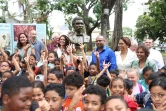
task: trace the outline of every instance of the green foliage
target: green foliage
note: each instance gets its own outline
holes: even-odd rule
[[[166,33],[166,1],[164,0],[157,0],[159,1],[152,2],[148,2],[149,6],[149,12],[146,12],[145,15],[141,15],[137,20],[137,24],[136,25],[137,29],[135,33],[136,37],[141,40],[142,40],[146,37],[150,37],[154,39],[155,41],[158,37],[160,39],[158,40],[165,41]]]
[[[87,27],[85,27],[88,34],[92,32],[95,28],[99,26],[100,22],[101,14],[101,6],[99,0],[57,0],[56,9],[62,11],[65,15],[65,20],[67,25],[68,23],[69,28],[72,32],[72,29],[73,31],[71,23],[73,14],[75,16],[79,16],[83,18],[84,20],[85,26]],[[89,13],[90,11],[94,13],[95,14],[91,16]]]
[[[134,2],[134,0],[123,0],[123,9],[125,12],[128,8],[128,6]]]
[[[6,23],[6,19],[5,21],[4,17],[0,17],[0,23]]]
[[[123,27],[123,36],[132,37],[132,34],[133,30],[131,28],[127,27]]]

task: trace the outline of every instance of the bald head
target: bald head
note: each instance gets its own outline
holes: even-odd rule
[[[105,39],[102,35],[98,35],[100,36],[97,36],[96,41],[98,39],[106,41],[105,40]]]
[[[96,45],[98,49],[103,49],[105,42],[105,38],[103,36],[99,35],[98,37],[97,35],[96,41]]]
[[[37,33],[35,30],[31,30],[30,35],[32,39],[36,39]]]

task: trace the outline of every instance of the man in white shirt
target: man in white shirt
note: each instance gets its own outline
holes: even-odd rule
[[[161,69],[164,65],[164,63],[162,55],[160,52],[152,48],[152,47],[154,43],[153,44],[153,39],[149,38],[147,39],[146,40],[144,44],[148,49],[149,49],[150,53],[148,57],[148,59],[154,61],[156,64],[157,69]]]

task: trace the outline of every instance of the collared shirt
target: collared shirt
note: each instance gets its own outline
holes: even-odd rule
[[[131,66],[131,65],[134,60],[138,60],[138,59],[135,53],[133,52],[128,48],[128,51],[126,57],[125,56],[124,60],[122,60],[121,55],[121,51],[119,51],[115,52],[116,57],[116,61],[118,70],[126,70],[132,67]]]
[[[148,59],[154,61],[156,63],[157,69],[161,69],[164,65],[163,57],[162,56],[160,52],[152,48],[150,50],[150,55],[149,53]]]
[[[138,69],[140,75],[140,79],[144,79],[142,75],[142,71],[144,67],[149,66],[156,72],[157,70],[156,66],[154,62],[149,60],[150,59],[146,59],[146,61],[144,66],[141,70],[139,67],[139,60],[136,60],[132,62],[131,67],[134,68]]]
[[[53,51],[57,49],[58,47],[59,46],[54,43],[56,42],[51,42],[51,43],[47,45],[48,52],[49,51]]]
[[[109,71],[114,70],[117,68],[116,63],[116,59],[114,51],[106,46],[104,46],[103,50],[99,53],[100,61],[100,70],[104,69],[103,68],[103,61],[107,62],[106,63],[110,62],[111,64],[108,69]],[[96,57],[94,54],[94,52],[92,52],[92,63],[96,63],[97,62]],[[95,50],[98,51],[98,48]]]
[[[37,40],[34,42],[30,41],[32,45],[33,45],[35,50],[36,60],[39,61],[40,59],[40,54],[41,50],[44,50],[44,46],[42,42]]]

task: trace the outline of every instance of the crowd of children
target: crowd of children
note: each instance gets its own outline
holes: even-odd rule
[[[154,72],[153,68],[148,66],[143,69],[142,74],[143,79],[140,79],[139,71],[135,68],[128,69],[124,72],[120,72],[117,70],[113,70],[109,72],[108,68],[111,64],[104,61],[102,65],[104,69],[100,70],[101,63],[98,51],[94,51],[94,55],[96,56],[97,63],[91,63],[88,66],[89,61],[86,60],[86,56],[84,50],[84,44],[79,44],[82,55],[81,57],[74,54],[74,49],[73,45],[69,44],[59,56],[56,51],[52,51],[48,52],[47,48],[45,43],[45,48],[41,51],[41,55],[40,59],[37,63],[35,54],[25,55],[20,55],[17,53],[10,55],[9,52],[5,51],[1,48],[0,49],[1,52],[0,57],[0,78],[1,82],[0,87],[1,90],[0,101],[1,110],[4,111],[138,111],[166,111],[166,70],[165,66],[158,72]],[[65,38],[63,35],[60,39]]]

